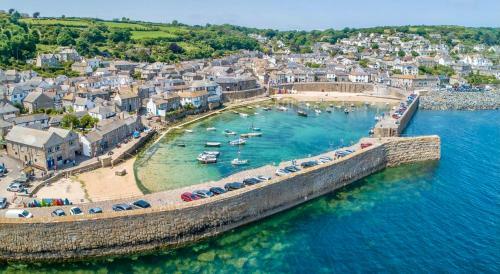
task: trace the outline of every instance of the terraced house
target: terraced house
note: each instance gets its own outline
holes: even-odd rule
[[[6,136],[5,138],[7,150],[7,154],[11,157],[21,160],[25,164],[46,171],[56,169],[60,166],[74,160],[76,155],[80,153],[80,144],[78,141],[78,135],[72,131],[59,128],[51,128],[48,130],[41,130],[18,126],[14,126]]]

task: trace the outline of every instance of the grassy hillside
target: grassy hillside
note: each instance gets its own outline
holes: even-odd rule
[[[242,49],[255,50],[264,50],[268,49],[247,35],[251,33],[259,34],[273,41],[281,40],[294,52],[310,52],[314,42],[334,42],[359,32],[370,33],[383,33],[390,34],[398,32],[421,34],[429,39],[431,33],[441,34],[439,41],[431,39],[432,42],[442,42],[452,45],[458,42],[468,45],[483,43],[489,45],[500,45],[500,28],[472,28],[456,26],[417,26],[379,27],[360,29],[347,28],[340,30],[329,29],[322,31],[280,31],[269,29],[259,29],[227,25],[190,26],[175,22],[167,24],[132,21],[126,19],[110,21],[88,18],[21,18],[17,11],[10,14],[0,14],[0,66],[21,66],[27,59],[35,57],[37,53],[52,52],[60,46],[72,46],[85,56],[103,55],[107,57],[125,59],[136,61],[153,61],[173,62],[198,58],[216,57]]]

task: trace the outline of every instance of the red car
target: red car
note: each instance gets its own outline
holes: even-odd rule
[[[361,147],[362,149],[366,148],[373,145],[371,144],[373,143],[361,143]]]
[[[186,202],[188,202],[199,199],[199,197],[189,192],[186,192],[181,195],[181,199]]]

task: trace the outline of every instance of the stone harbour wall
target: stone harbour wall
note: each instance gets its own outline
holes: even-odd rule
[[[260,96],[265,95],[266,91],[266,88],[262,87],[259,88],[246,90],[236,91],[223,91],[222,94],[222,101],[225,102],[233,102],[239,100],[247,99]]]
[[[70,216],[57,218],[35,218],[28,220],[0,218],[0,261],[46,261],[79,260],[91,257],[126,254],[182,245],[206,238],[272,215],[333,191],[389,166],[440,159],[440,140],[438,136],[426,136],[410,138],[363,139],[361,142],[373,141],[374,145],[355,152],[339,160],[300,171],[294,174],[207,199],[165,207],[123,212],[110,212],[97,215]]]

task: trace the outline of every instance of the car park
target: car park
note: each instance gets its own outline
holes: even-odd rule
[[[5,217],[8,218],[32,218],[33,216],[29,211],[21,209],[13,209],[11,210],[7,210],[5,214]]]
[[[139,208],[146,209],[144,208],[149,208],[151,207],[150,203],[146,201],[141,199],[141,200],[136,201],[132,204],[135,206]]]
[[[233,182],[225,184],[224,188],[228,191],[231,191],[243,188],[245,187],[245,185],[239,182]]]
[[[60,209],[58,209],[54,210],[51,214],[51,216],[55,217],[59,217],[66,216],[66,212],[65,214],[64,210]]]
[[[205,190],[196,190],[191,193],[194,195],[195,195],[200,198],[205,199],[203,198],[208,198],[214,196],[214,195],[211,191]]]
[[[73,215],[83,215],[83,211],[78,207],[72,207],[70,210],[70,214]]]
[[[215,195],[220,195],[226,193],[226,190],[222,189],[224,188],[217,187],[213,187],[209,189],[211,193],[212,192]]]
[[[89,214],[98,214],[103,213],[103,212],[102,208],[98,207],[93,208],[89,209]]]
[[[133,209],[131,205],[127,204],[116,204],[112,206],[112,209],[115,211],[126,211],[131,210]]]
[[[0,209],[2,209],[6,208],[8,204],[7,202],[7,198],[3,197],[0,197]]]

